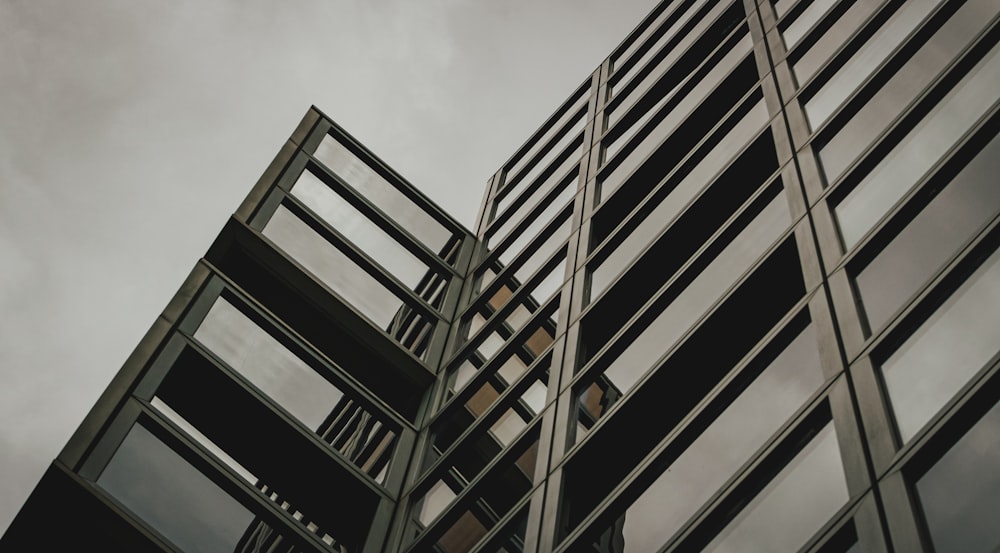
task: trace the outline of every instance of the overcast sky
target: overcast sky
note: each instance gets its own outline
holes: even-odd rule
[[[311,104],[318,106],[460,221],[471,227],[488,177],[588,75],[654,4],[654,0],[242,0],[238,1],[170,0],[0,0],[0,534],[4,531],[40,476]]]

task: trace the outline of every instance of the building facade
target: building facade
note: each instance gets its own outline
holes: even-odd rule
[[[48,471],[0,543],[3,552],[86,546],[131,551],[422,553],[625,553],[701,551],[904,552],[996,551],[1000,542],[1000,309],[1000,4],[990,0],[664,0],[490,179],[475,231],[464,229],[318,110],[312,108]]]

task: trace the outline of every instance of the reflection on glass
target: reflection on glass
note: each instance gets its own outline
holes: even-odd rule
[[[642,80],[633,86],[629,84],[629,90],[624,98],[617,98],[608,118],[608,128],[612,126],[643,97],[650,93],[658,93],[650,88],[664,77],[664,73],[675,67],[688,67],[692,69],[707,58],[714,48],[718,47],[737,21],[743,18],[743,14],[735,10],[721,18],[719,16],[727,6],[727,2],[718,2],[710,13],[703,18],[700,23],[671,48],[668,54],[646,73]],[[683,75],[669,77],[673,83],[673,87],[664,87],[662,81],[658,89],[669,91],[663,96],[669,96],[686,80]],[[737,62],[739,57],[730,55],[718,63],[723,73]],[[619,94],[619,81],[611,85],[613,94]],[[629,73],[641,67],[633,66]],[[714,23],[717,18],[721,20],[722,24]],[[712,23],[713,29],[705,30]],[[646,54],[650,55],[656,51],[651,51]],[[636,127],[642,123],[634,123]],[[648,111],[659,109],[655,107]]]
[[[421,500],[418,510],[418,519],[422,524],[426,525],[439,515],[444,509],[456,496],[455,492],[442,480],[438,480],[425,494]]]
[[[506,406],[488,426],[481,425],[464,436],[465,431],[477,420],[460,411],[456,416],[443,418],[436,423],[433,430],[434,442],[423,462],[423,470],[428,470],[461,437],[461,444],[449,453],[447,474],[459,478],[459,484],[472,481],[501,453],[516,440],[542,410],[547,390],[542,380],[547,375],[539,373],[520,397],[508,397]]]
[[[513,463],[504,469],[494,471],[475,487],[476,499],[441,536],[436,543],[436,548],[449,553],[466,553],[472,550],[485,535],[496,526],[498,521],[504,517],[531,488],[532,478],[538,443],[536,439]]]
[[[565,257],[561,261],[557,263],[553,269],[540,280],[530,292],[529,296],[534,299],[536,304],[542,304],[549,298],[559,290],[563,282],[566,278],[566,265],[567,261]]]
[[[394,221],[400,225],[435,252],[441,252],[452,236],[451,232],[384,178],[335,139],[328,135],[322,141],[312,156],[332,170],[345,182],[383,211]]]
[[[497,331],[492,332],[484,339],[480,343],[475,349],[484,360],[489,360],[499,351],[506,341],[506,338]]]
[[[987,553],[997,551],[1000,546],[1000,533],[995,518],[1000,509],[1000,439],[1000,405],[996,405],[930,469],[915,484],[936,553]]]
[[[621,553],[641,553],[657,550],[765,443],[770,436],[802,406],[823,383],[815,333],[811,324],[800,333],[679,457],[664,467],[664,471],[626,511],[622,528],[624,547]]]
[[[480,520],[481,516],[477,517],[473,511],[465,511],[458,520],[441,538],[437,544],[437,549],[449,553],[465,553],[471,550],[488,532],[488,528]]]
[[[1000,254],[995,253],[951,295],[919,329],[882,364],[882,371],[900,435],[906,441],[913,437],[919,429],[953,397],[955,393],[990,361],[1000,348]]]
[[[806,2],[810,0],[776,0],[773,2],[776,13],[779,18],[784,16],[792,7],[797,5],[799,1]]]
[[[835,208],[845,246],[851,247],[935,164],[996,101],[995,84],[1000,81],[1000,47],[995,46],[984,59],[902,140],[878,164]]]
[[[194,334],[194,337],[260,390],[321,437],[343,456],[381,483],[397,435],[356,401],[345,397],[342,392],[224,298],[219,296]]]
[[[253,514],[140,424],[136,424],[132,428],[98,479],[97,484],[140,518],[182,550],[210,553],[233,553],[255,518]]]
[[[301,175],[290,192],[367,255],[371,257],[412,290],[428,272],[428,266],[407,250],[370,219],[312,173],[306,170]]]
[[[608,172],[600,177],[600,198],[602,202],[619,188],[626,178],[647,161],[648,156],[653,152],[687,120],[691,113],[714,89],[726,75],[726,71],[715,71],[708,75],[659,121],[640,131],[644,135],[636,146],[630,150],[619,153],[614,159],[621,157],[620,162]],[[703,121],[710,127],[717,123],[733,105],[714,105],[710,107],[718,114],[717,118]],[[747,92],[756,81],[743,83]],[[669,172],[670,168],[665,166],[663,174]],[[655,183],[649,183],[650,187]],[[707,128],[702,130],[708,132]]]
[[[236,460],[158,397],[154,397],[151,404],[156,410],[173,423],[191,438],[234,471],[250,485],[255,487],[259,490],[279,508],[289,513],[309,531],[315,534],[326,543],[332,545],[336,542],[335,538],[322,529],[304,513],[298,510],[289,500],[286,496],[277,494],[267,483],[261,481]],[[249,532],[271,532],[268,526],[259,526]],[[251,553],[250,549],[238,549],[236,553]]]
[[[251,485],[256,484],[258,480],[251,472],[213,442],[199,430],[158,397],[154,397],[150,402],[151,406],[200,445],[225,464]]]
[[[661,33],[659,37],[645,49],[640,57],[632,61],[623,74],[615,75],[613,87],[609,87],[609,94],[617,94],[621,87],[627,85],[652,58],[661,51],[668,42],[672,42],[678,39],[678,33],[692,18],[706,2],[706,0],[694,0],[694,3],[676,18],[667,30]],[[671,50],[671,54],[667,56],[671,61],[665,63],[660,66],[666,67],[697,37],[702,29],[694,29],[679,40]],[[701,19],[702,27],[706,26],[718,16],[722,8],[728,7],[726,2],[718,2],[714,11],[707,14]]]
[[[263,230],[263,234],[273,242],[381,328],[386,330],[404,303],[363,269],[332,244],[317,233],[299,218],[283,206],[279,206]]]
[[[679,2],[670,9],[664,9],[657,15],[655,19],[646,26],[639,35],[629,41],[625,49],[613,57],[612,69],[615,71],[622,69],[636,51],[648,41],[651,35],[660,30],[668,19],[672,19],[678,16],[678,11],[684,9],[683,2]],[[668,35],[672,34],[669,29],[661,35]],[[644,48],[644,51],[655,50],[654,48]],[[631,65],[642,65],[637,62]],[[682,11],[679,15],[683,15]]]
[[[805,35],[837,2],[837,0],[812,0],[810,4],[786,27],[782,33],[787,49],[791,50]]]
[[[806,83],[840,48],[853,32],[861,28],[862,24],[882,5],[886,4],[888,0],[867,0],[851,2],[847,9],[827,30],[824,34],[793,62],[793,68],[799,84]]]
[[[703,551],[714,553],[757,551],[796,551],[832,516],[845,504],[849,496],[835,432],[832,424],[828,424],[740,513]]]
[[[834,182],[844,170],[938,75],[968,43],[991,19],[1000,6],[991,0],[969,0],[909,59],[882,86],[819,150],[828,182]],[[806,104],[806,109],[816,129],[832,112],[868,75],[876,63],[889,51],[878,53],[878,59],[861,67],[849,67],[853,73],[839,74]],[[897,16],[911,15],[915,8],[929,3],[904,4]],[[879,33],[872,41],[879,46],[887,35]],[[858,54],[876,55],[871,52],[862,51]],[[850,81],[844,89],[845,83],[837,78]],[[887,47],[897,45],[894,40]],[[868,58],[860,58],[861,64]],[[930,11],[932,5],[924,7]]]
[[[530,253],[529,257],[514,270],[514,275],[517,280],[524,282],[541,267],[570,236],[572,228],[572,221],[567,210],[562,216],[565,220],[549,233],[543,242]],[[515,253],[522,253],[510,248],[500,256],[502,262],[506,258],[512,258]]]
[[[1000,189],[995,180],[1000,171],[1000,138],[994,138],[953,180],[926,205],[868,266],[859,273],[855,280],[870,326],[874,330],[881,328],[896,311],[980,228],[1000,211]]]
[[[506,340],[501,335],[510,337],[526,325],[533,314],[539,310],[560,287],[565,277],[566,258],[564,257],[546,274],[540,275],[541,279],[529,290],[521,290],[515,307],[507,313],[500,327],[492,332],[486,341]],[[495,312],[506,306],[511,294],[505,292],[517,283],[511,280],[510,286],[501,287],[488,304],[484,306],[471,318],[465,340],[473,339],[486,322],[492,319]],[[484,350],[482,346],[477,349],[486,360],[493,355],[498,348],[496,343],[490,343]],[[553,325],[558,323],[558,308],[551,313],[550,318]],[[498,300],[495,305],[493,300]]]
[[[907,37],[918,25],[943,0],[911,0],[900,5],[899,9],[881,26],[879,30],[844,63],[816,95],[806,101],[805,110],[814,129],[818,128],[841,102],[863,82]],[[923,87],[916,84],[910,89],[915,93]],[[944,56],[946,62],[949,57]]]
[[[544,208],[510,245],[506,246],[500,257],[505,266],[513,256],[521,252],[528,242],[541,227],[555,216],[576,193],[576,177],[567,179],[563,177],[560,182],[561,190],[555,195]],[[519,208],[513,216],[487,238],[487,247],[493,249],[507,238],[516,226],[522,222],[527,212],[537,206],[527,203]]]
[[[520,282],[525,282],[550,258],[557,248],[568,239],[573,229],[570,209],[556,215],[558,220],[555,227],[544,233],[544,238],[542,243],[526,252],[511,246],[504,249],[499,256],[499,260],[505,268],[517,255],[527,253],[528,257],[518,265],[514,271],[514,279]],[[490,268],[485,269],[474,285],[474,291],[477,293],[488,287],[503,269],[503,267],[495,271]],[[542,222],[537,220],[532,222],[531,227],[523,232],[521,236],[526,240],[535,236],[548,221]],[[519,237],[518,242],[523,241]]]
[[[491,221],[501,214],[513,199],[517,197],[520,193],[531,182],[530,178],[518,178],[519,174],[525,165],[532,160],[539,150],[548,143],[557,132],[573,117],[579,118],[572,125],[563,138],[572,137],[576,132],[581,130],[586,120],[586,114],[579,111],[584,108],[589,100],[589,94],[580,94],[572,106],[554,123],[544,133],[516,162],[506,169],[505,187],[500,192],[501,196],[497,201],[498,206],[494,211]],[[562,148],[551,148],[550,153],[558,152]],[[514,186],[508,191],[504,190],[509,186]]]
[[[343,396],[342,392],[250,319],[223,297],[219,296],[194,334],[195,338],[223,360],[233,369],[245,377],[255,386],[311,429],[316,430]]]
[[[789,226],[790,218],[787,201],[783,194],[779,194],[711,262],[635,339],[619,356],[612,361],[604,374],[622,394],[629,390],[660,356],[670,349],[674,344],[756,260],[760,257]]]
[[[464,388],[478,370],[477,366],[473,364],[470,360],[466,359],[455,369],[449,375],[449,397],[453,395]]]
[[[756,105],[676,186],[642,220],[601,264],[596,267],[591,276],[591,298],[597,298],[613,280],[614,276],[622,273],[649,242],[663,229],[670,225],[698,194],[714,181],[710,178],[733,157],[768,121],[768,111],[762,99]]]
[[[677,79],[673,86],[663,94],[662,98],[649,108],[643,107],[644,113],[627,124],[627,128],[609,142],[605,142],[605,158],[610,159],[651,119],[657,114],[664,105],[677,100],[675,92],[691,79],[699,79],[693,92],[703,91],[699,96],[693,97],[689,94],[686,98],[692,98],[684,105],[690,105],[697,98],[702,98],[752,50],[753,42],[745,25],[739,32],[741,36],[733,47],[728,49],[717,62],[714,58],[719,54],[706,58],[711,51],[704,52],[692,51],[689,55],[698,57],[698,61],[712,64],[709,69],[701,68],[706,74],[701,78],[696,70],[688,79]],[[641,98],[637,93],[630,93],[629,97],[636,96],[634,100],[617,104],[608,116],[608,127],[612,126],[634,106]],[[715,48],[726,37],[707,37],[714,40],[706,48]],[[651,89],[650,94],[660,93]]]
[[[461,435],[498,402],[501,394],[517,383],[530,364],[518,355],[512,355],[467,401],[463,406],[453,409],[451,413],[441,417],[435,422],[432,432],[433,436],[433,448],[438,455],[451,447]],[[531,421],[544,408],[547,392],[548,366],[551,362],[551,355],[535,367],[525,390],[518,399],[510,398],[508,402],[525,424]],[[489,437],[477,450],[488,451],[497,449],[495,439]]]
[[[576,122],[549,150],[545,152],[537,162],[526,170],[522,176],[513,177],[522,179],[515,184],[518,190],[512,190],[497,200],[496,214],[494,218],[500,217],[520,194],[520,190],[532,184],[543,171],[548,168],[558,155],[564,158],[547,178],[545,182],[540,184],[519,207],[516,214],[511,217],[515,221],[523,217],[524,211],[530,208],[555,185],[574,163],[579,163],[582,152],[582,133],[578,131],[586,119],[586,112],[581,112]],[[573,142],[577,142],[570,152],[564,153]]]

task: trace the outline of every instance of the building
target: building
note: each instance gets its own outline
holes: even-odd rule
[[[1000,506],[1000,161],[1000,4],[987,0],[666,0],[653,11],[490,180],[476,230],[466,231],[316,109],[310,111],[46,474],[0,543],[3,552],[89,546],[113,551],[308,552],[516,552],[783,551],[834,552],[994,551],[1000,543],[995,514]]]

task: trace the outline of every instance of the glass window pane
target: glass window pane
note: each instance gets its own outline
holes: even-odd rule
[[[657,87],[663,90],[670,90],[663,97],[670,96],[686,79],[686,75],[679,73],[675,67],[688,67],[692,70],[708,58],[713,49],[719,46],[743,15],[742,10],[733,10],[723,17],[719,16],[732,3],[718,2],[714,8],[663,57],[637,84],[626,93],[626,97],[617,100],[608,117],[608,128],[612,126],[643,97],[654,92],[651,88],[669,71],[679,75],[670,79],[674,81],[674,86],[669,88],[663,86]],[[742,57],[737,54],[725,57],[717,64],[724,74],[726,69],[733,66]],[[617,95],[625,81],[618,81],[611,84],[612,91]],[[663,103],[662,99],[657,105],[648,111],[654,111]],[[641,67],[635,66],[629,71],[630,75]],[[646,52],[651,57],[656,51]],[[705,30],[712,24],[712,29]],[[642,123],[633,123],[637,126]]]
[[[691,6],[684,10],[665,32],[661,33],[658,39],[643,51],[642,55],[637,59],[620,75],[615,75],[614,85],[610,88],[609,93],[614,94],[633,79],[638,72],[669,42],[677,38],[678,33],[685,24],[689,22],[692,18],[706,2],[706,0],[695,0]],[[679,55],[701,31],[700,28],[686,34],[680,42],[671,49],[673,55],[668,55],[663,65],[665,67]],[[728,2],[718,2],[715,10],[702,18],[702,26],[706,26],[717,17],[718,13],[728,6]]]
[[[784,194],[779,194],[768,206],[721,251],[718,255],[639,335],[619,356],[612,361],[604,373],[617,389],[622,392],[630,390],[639,379],[715,302],[774,242],[789,227],[790,219],[787,201]]]
[[[810,4],[786,27],[782,33],[787,49],[790,50],[805,36],[806,32],[819,22],[824,15],[836,4],[838,0],[812,0]]]
[[[465,553],[472,550],[482,537],[498,523],[531,488],[533,471],[537,453],[538,442],[536,438],[508,467],[500,467],[492,472],[478,484],[473,492],[477,496],[468,511],[464,512],[442,535],[437,542],[437,548],[452,553]]]
[[[805,83],[817,72],[844,43],[881,5],[885,4],[887,0],[860,0],[852,2],[845,12],[830,26],[824,34],[793,62],[793,69],[799,84]]]
[[[478,369],[475,365],[468,360],[464,360],[449,376],[449,396],[463,389],[466,385],[476,373]]]
[[[456,497],[455,493],[443,480],[439,480],[423,497],[418,508],[418,519],[422,524],[427,525],[442,512],[447,505]]]
[[[434,436],[433,447],[438,455],[451,447],[462,433],[496,404],[501,394],[516,383],[527,370],[529,363],[518,355],[512,355],[472,396],[463,406],[452,410],[449,415],[440,418],[433,424],[432,435]],[[547,391],[546,383],[551,356],[547,358],[536,366],[532,372],[531,381],[519,398],[520,412],[528,415],[528,422],[544,408]],[[484,450],[496,449],[495,447],[480,448]]]
[[[266,483],[261,481],[210,439],[158,397],[154,397],[150,403],[155,409],[179,428],[202,447],[224,463],[241,477],[250,485],[259,490],[279,508],[288,512],[297,520],[303,523],[303,527],[314,534],[329,545],[337,541],[333,536],[325,532],[326,528],[321,528],[314,519],[297,509],[298,500],[293,500],[289,503],[290,498],[283,494],[279,496]],[[376,478],[380,483],[383,478]]]
[[[1000,6],[991,0],[969,0],[929,39],[919,49],[872,97],[857,113],[824,144],[818,148],[828,182],[833,182],[918,95],[929,85],[992,18]],[[843,76],[846,80],[855,79],[844,85],[839,74],[805,105],[808,113],[811,105],[815,111],[809,114],[815,128],[821,124],[868,74]],[[916,4],[905,4],[898,15],[909,13]],[[852,67],[856,71],[868,71],[874,68]]]
[[[371,320],[382,329],[387,329],[403,305],[402,301],[332,244],[317,233],[299,218],[283,206],[279,206],[263,230],[263,234]]]
[[[882,372],[900,434],[905,441],[911,438],[995,355],[1000,347],[1000,253],[995,253],[953,293],[917,331],[882,364]]]
[[[554,123],[544,133],[520,158],[507,168],[504,188],[517,179],[513,189],[507,191],[501,189],[502,196],[498,201],[498,206],[494,213],[493,220],[497,217],[516,196],[530,183],[530,179],[517,178],[523,168],[537,153],[571,118],[578,117],[565,135],[571,137],[581,129],[586,120],[586,113],[579,113],[586,105],[590,98],[589,79],[588,86],[569,109]],[[557,152],[560,148],[552,149]]]
[[[558,182],[574,163],[579,163],[582,153],[582,134],[579,130],[586,118],[586,113],[582,112],[576,123],[540,158],[536,164],[529,168],[516,184],[517,190],[513,190],[498,199],[494,219],[503,214],[514,200],[518,198],[520,190],[527,188],[550,164],[557,156],[562,155],[573,141],[580,142],[568,154],[564,155],[563,161],[554,169],[545,182],[538,186],[522,204],[511,218],[515,222],[523,216],[523,212],[531,207]]]
[[[344,393],[289,350],[224,298],[219,296],[193,336],[262,392],[284,408],[311,430],[315,432],[342,455],[378,481],[395,444],[396,433],[354,399],[344,397]]]
[[[549,202],[546,206],[509,246],[500,255],[502,261],[506,265],[512,257],[520,253],[526,244],[542,226],[554,217],[557,212],[574,196],[577,190],[577,183],[575,178],[568,180],[564,179],[565,175],[560,175],[561,180],[560,184],[562,188]],[[493,249],[508,237],[513,230],[524,218],[527,213],[538,205],[525,203],[513,216],[491,235],[487,239],[486,243],[488,248]]]
[[[832,424],[828,424],[742,511],[716,538],[704,551],[713,553],[757,551],[796,551],[832,516],[845,504],[849,496],[835,431]]]
[[[1000,138],[994,138],[949,184],[930,201],[885,248],[881,253],[858,274],[855,280],[870,326],[874,330],[881,328],[898,309],[923,286],[926,281],[980,228],[1000,212],[1000,186],[997,186],[996,175],[1000,174]]]
[[[531,227],[523,232],[519,238],[499,255],[500,262],[506,267],[519,255],[524,254],[529,255],[514,271],[514,277],[517,281],[525,282],[540,268],[569,237],[573,229],[571,214],[569,210],[558,214],[556,226],[545,233],[541,244],[529,250],[525,250],[525,245],[539,233],[549,221],[539,221],[533,222]],[[477,284],[477,293],[489,285],[498,274],[488,269],[482,275]]]
[[[916,486],[935,551],[939,553],[987,553],[997,551],[1000,546],[1000,530],[997,525],[997,514],[1000,510],[1000,452],[1000,404],[994,407],[931,468],[917,481]]]
[[[377,206],[393,220],[421,241],[433,251],[441,253],[452,235],[451,231],[446,228],[394,186],[330,135],[324,137],[312,157],[317,159],[373,204]]]
[[[182,550],[210,553],[232,553],[244,535],[253,529],[254,515],[207,477],[140,424],[135,424],[97,480],[97,484],[139,517]]]
[[[622,272],[660,231],[670,225],[676,218],[701,191],[714,182],[711,177],[733,157],[768,121],[768,111],[762,99],[734,129],[729,132],[657,205],[614,250],[592,273],[590,297],[596,299],[610,284],[614,277]]]
[[[902,140],[878,164],[835,208],[844,242],[847,247],[853,246],[965,133],[968,129],[996,103],[996,83],[1000,81],[1000,47],[995,46],[957,86]]]
[[[730,49],[715,63],[713,59],[703,60],[710,52],[692,52],[692,55],[698,55],[700,61],[706,61],[713,64],[703,77],[698,78],[697,71],[688,78],[699,79],[693,91],[686,96],[687,100],[681,100],[685,106],[692,105],[695,100],[701,98],[734,67],[746,58],[747,54],[752,51],[753,42],[745,25],[740,31],[741,36],[734,46]],[[688,79],[680,79],[653,105],[647,108],[643,107],[644,113],[628,124],[627,128],[611,140],[604,143],[605,147],[604,156],[606,160],[611,158],[651,119],[669,102],[675,100],[675,92],[687,83]],[[617,105],[608,116],[608,124],[609,128],[625,115],[641,98],[637,97],[634,102],[622,103]],[[720,37],[711,45],[715,47],[725,37]],[[684,109],[682,106],[671,109]],[[654,94],[659,91],[649,91]]]
[[[615,192],[631,173],[647,161],[647,157],[653,152],[676,130],[687,120],[691,113],[713,90],[726,75],[726,71],[718,71],[709,74],[674,107],[644,135],[638,145],[631,150],[619,153],[616,157],[623,156],[620,162],[607,173],[600,178],[600,196],[601,202]],[[720,117],[733,106],[730,105],[710,106],[717,111]],[[710,128],[719,120],[706,121]],[[747,82],[747,92],[753,84]],[[663,174],[667,173],[670,167],[663,169]],[[698,137],[694,137],[695,143]]]
[[[795,6],[800,2],[810,1],[808,0],[775,0],[773,4],[778,17],[783,17],[791,8]]]
[[[530,255],[520,266],[515,269],[514,274],[516,280],[525,281],[541,267],[564,242],[569,238],[572,228],[572,218],[567,215],[565,221],[553,230],[548,236]],[[508,250],[511,255],[523,252],[516,252],[512,248]],[[506,256],[501,254],[501,261]]]
[[[612,57],[612,69],[616,71],[624,66],[631,56],[648,40],[651,35],[662,27],[665,21],[675,16],[678,9],[683,10],[683,2],[675,1],[673,6],[664,6],[665,9],[661,10],[654,20],[647,25],[639,35],[630,40],[626,39],[628,43],[622,51]]]
[[[428,266],[411,253],[370,219],[312,173],[306,170],[301,175],[290,192],[367,255],[372,258],[403,283],[412,289],[426,276],[429,270]]]
[[[941,4],[942,0],[912,0],[901,4],[898,10],[881,26],[877,32],[844,63],[818,93],[806,102],[805,109],[813,128],[818,128],[841,102],[863,82],[907,37],[934,8]],[[922,87],[918,85],[913,90],[915,94]],[[944,56],[946,62],[949,56]]]
[[[625,513],[622,528],[624,543],[623,553],[643,553],[656,550],[670,539],[673,535],[774,433],[786,421],[807,401],[823,382],[815,332],[811,325],[798,334],[767,367],[678,458],[664,466],[664,472],[632,504]]]
[[[255,386],[311,429],[316,430],[342,397],[343,393],[224,298],[219,296],[193,336]]]

